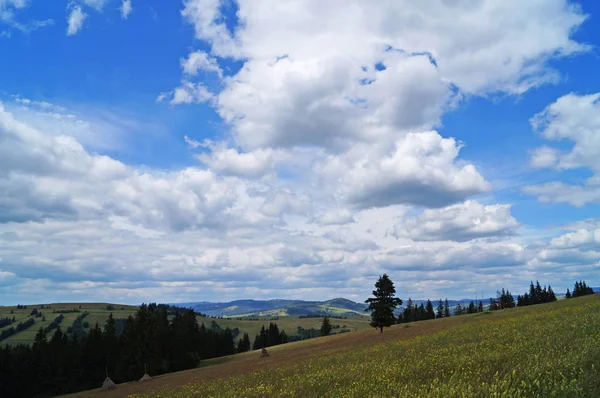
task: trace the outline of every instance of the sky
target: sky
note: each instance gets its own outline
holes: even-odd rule
[[[96,301],[126,303],[212,301],[277,298],[323,300],[341,296],[361,302],[368,297],[378,276],[386,272],[395,283],[398,296],[404,299],[490,297],[503,287],[522,294],[535,279],[562,293],[578,279],[600,287],[600,4],[593,0],[439,0],[429,1],[295,0],[276,2],[268,0],[0,0],[0,304]]]

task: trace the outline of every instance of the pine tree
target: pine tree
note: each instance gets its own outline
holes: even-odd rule
[[[456,304],[455,314],[456,316],[463,315],[463,309],[460,303],[460,302]]]
[[[481,300],[479,302],[478,308],[478,312],[483,312],[483,304]]]
[[[570,299],[571,297],[571,293],[569,289],[567,289],[566,296],[567,299]]]
[[[327,336],[331,334],[332,329],[332,325],[330,321],[329,317],[324,317],[322,321],[321,329],[320,330],[321,336]]]
[[[427,312],[423,303],[421,303],[417,309],[417,317],[416,315],[417,321],[419,321],[427,319]]]
[[[450,317],[450,312],[448,299],[446,298],[444,302],[444,317]]]
[[[416,321],[416,312],[411,298],[409,297],[407,304],[407,305],[404,310],[403,316],[403,320],[406,324],[407,323]]]
[[[436,314],[436,318],[442,318],[444,315],[444,308],[443,301],[440,299],[438,302],[438,304]]]
[[[467,309],[467,313],[470,314],[476,313],[476,307],[473,301],[471,301]]]
[[[435,319],[435,314],[433,306],[431,301],[428,298],[427,303],[425,309],[426,310],[425,319],[432,320],[430,319]]]
[[[548,289],[548,301],[551,302],[557,301],[557,299],[555,293],[554,294],[553,290],[549,284]]]
[[[398,298],[394,297],[396,292],[393,283],[386,274],[383,274],[375,284],[376,289],[372,293],[374,297],[368,299],[364,302],[370,305],[368,307],[365,311],[371,312],[372,319],[370,323],[371,327],[379,328],[381,333],[383,333],[383,328],[391,326],[395,323],[394,311],[397,306],[402,305],[402,300]]]

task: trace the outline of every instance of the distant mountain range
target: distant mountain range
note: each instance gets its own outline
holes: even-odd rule
[[[193,309],[197,312],[212,316],[223,317],[273,316],[323,315],[338,316],[351,316],[366,315],[364,311],[367,306],[363,303],[357,303],[344,298],[337,298],[330,300],[322,301],[287,300],[283,299],[263,300],[239,300],[228,302],[212,303],[214,302],[200,302],[174,303],[178,306]],[[475,299],[463,299],[459,300],[449,300],[449,306],[454,308],[459,301],[463,305],[468,305],[470,301],[475,301]],[[425,304],[428,300],[413,300],[413,304],[418,305]],[[434,300],[433,304],[436,309],[438,302]],[[484,299],[484,304],[488,304],[488,299]],[[403,299],[405,306],[408,301]],[[402,310],[401,306],[398,310]]]
[[[332,300],[322,301],[286,300],[282,299],[264,300],[240,300],[219,303],[205,302],[176,303],[177,306],[191,308],[198,312],[212,316],[227,317],[254,316],[282,316],[305,315],[324,315],[347,316],[365,315],[364,310],[366,308],[364,304],[360,304],[343,298],[337,298]]]

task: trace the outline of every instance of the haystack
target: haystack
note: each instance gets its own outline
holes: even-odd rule
[[[100,388],[103,390],[108,390],[115,389],[116,387],[115,383],[107,376],[103,383],[102,387]]]
[[[146,372],[141,379],[138,381],[142,382],[149,381],[152,379]]]
[[[264,357],[268,357],[269,355],[269,354],[266,349],[267,348],[262,348],[260,357],[262,358]]]

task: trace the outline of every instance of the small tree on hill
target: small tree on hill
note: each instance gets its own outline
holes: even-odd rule
[[[321,329],[320,330],[321,336],[327,336],[331,334],[332,328],[333,328],[329,318],[328,317],[324,317],[322,321]]]
[[[365,301],[368,305],[366,312],[371,312],[372,319],[370,325],[375,328],[379,328],[381,333],[383,333],[383,328],[393,325],[395,321],[394,311],[396,307],[402,305],[402,300],[396,297],[395,296],[395,288],[392,282],[386,274],[383,274],[375,284],[376,289],[372,293],[374,297],[370,298]]]
[[[568,289],[567,288],[566,297],[568,299],[570,299],[572,297],[571,294],[570,290]]]

